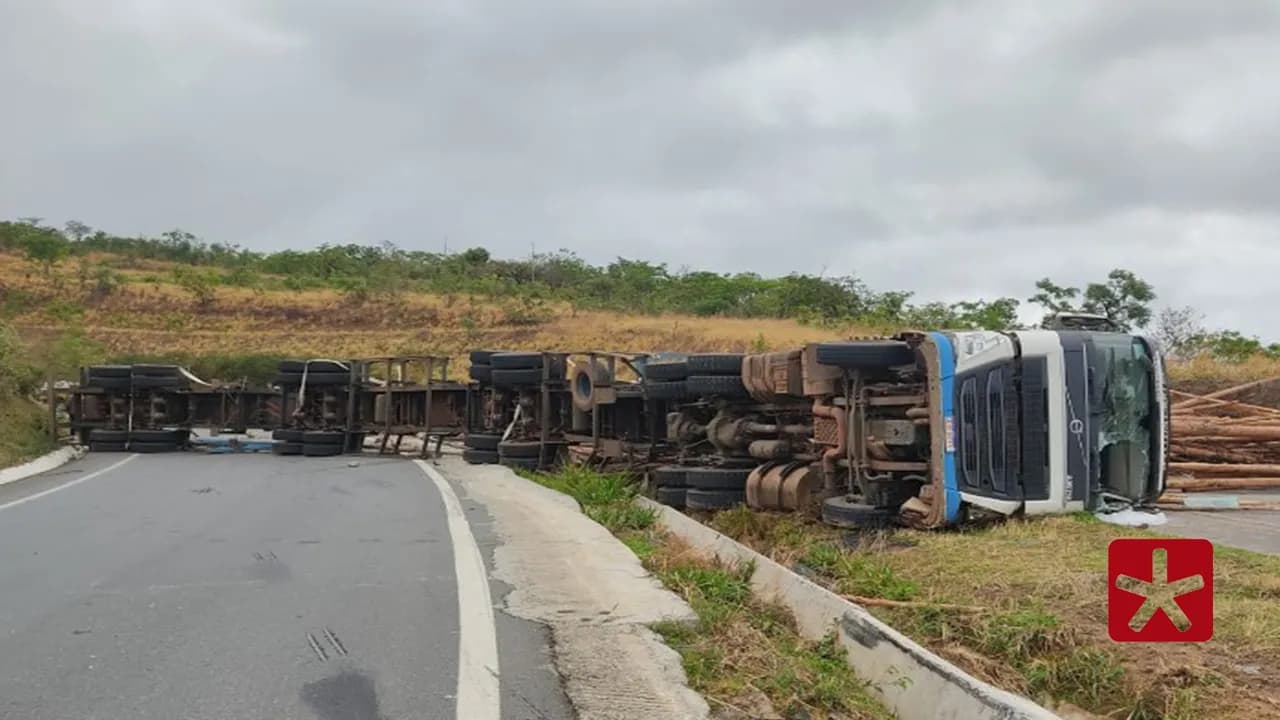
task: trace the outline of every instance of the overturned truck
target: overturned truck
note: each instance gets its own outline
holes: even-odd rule
[[[1153,502],[1163,491],[1168,437],[1168,405],[1162,361],[1153,343],[1139,335],[1081,330],[1037,330],[1013,332],[909,332],[890,338],[812,344],[796,351],[758,354],[473,353],[472,377],[490,412],[467,434],[468,460],[542,469],[571,453],[588,462],[624,463],[645,471],[653,493],[661,502],[695,510],[720,509],[743,503],[757,509],[816,513],[829,523],[849,527],[878,527],[898,523],[927,528],[954,524],[985,514],[1008,515],[1116,509]]]

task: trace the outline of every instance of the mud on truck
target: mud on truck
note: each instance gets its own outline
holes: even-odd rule
[[[892,523],[936,528],[983,515],[1037,514],[1115,509],[1152,502],[1163,491],[1168,433],[1168,407],[1162,361],[1153,343],[1141,336],[1107,331],[1040,330],[1011,332],[908,332],[891,338],[810,344],[801,350],[758,354],[482,353],[472,371],[487,412],[467,436],[467,460],[542,469],[571,453],[588,462],[619,463],[644,470],[652,493],[661,502],[694,510],[716,510],[744,503],[755,509],[810,512],[839,527],[881,527]]]

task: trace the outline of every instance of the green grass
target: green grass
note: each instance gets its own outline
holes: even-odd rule
[[[787,718],[873,720],[892,717],[846,664],[844,651],[831,636],[818,643],[801,638],[789,613],[780,606],[763,602],[751,595],[752,566],[722,566],[696,554],[656,528],[656,513],[633,502],[638,490],[628,476],[570,467],[553,474],[523,473],[527,478],[577,499],[587,515],[612,531],[664,585],[685,599],[699,617],[696,623],[660,623],[653,628],[680,656],[691,687],[705,696],[715,706],[738,709],[752,717],[763,714],[761,706],[770,706]]]
[[[1251,682],[1232,669],[1243,658],[1273,658],[1280,650],[1280,558],[1229,548],[1217,548],[1215,568],[1215,640],[1202,645],[1142,646],[1113,644],[1106,635],[1106,555],[1108,542],[1115,537],[1155,536],[1149,532],[1103,524],[1090,515],[1007,522],[983,528],[949,532],[900,531],[856,537],[797,516],[762,513],[741,509],[718,514],[710,522],[716,529],[844,594],[924,603],[925,607],[871,607],[871,611],[899,630],[993,684],[1029,696],[1050,707],[1066,702],[1100,715],[1145,720],[1259,716],[1256,695],[1275,697],[1266,677]],[[975,606],[978,612],[937,607],[944,604]]]
[[[54,445],[48,434],[48,418],[47,409],[24,399],[6,393],[0,395],[0,467],[9,467],[32,459],[53,449]]]

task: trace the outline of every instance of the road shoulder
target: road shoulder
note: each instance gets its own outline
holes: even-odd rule
[[[706,701],[688,687],[678,655],[663,643],[648,627],[663,621],[691,622],[697,617],[685,602],[666,589],[642,567],[636,556],[607,530],[582,514],[572,499],[528,481],[499,466],[470,466],[454,458],[443,458],[436,465],[464,496],[464,506],[479,504],[492,520],[492,529],[477,529],[477,541],[486,549],[480,535],[493,534],[492,553],[486,552],[495,578],[511,589],[501,596],[504,613],[549,627],[554,643],[554,662],[579,717],[624,720],[653,718],[700,719],[708,715]]]

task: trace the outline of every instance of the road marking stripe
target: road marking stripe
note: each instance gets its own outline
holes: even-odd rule
[[[64,489],[69,488],[107,473],[127,463],[137,457],[137,454],[133,454],[113,464],[66,483],[48,489],[32,495],[4,504],[0,504],[0,511],[26,503]]]
[[[417,465],[436,485],[444,501],[454,555],[459,614],[459,667],[457,687],[456,717],[460,720],[500,720],[499,667],[494,613],[485,565],[458,498],[444,477],[426,461],[416,460]]]

